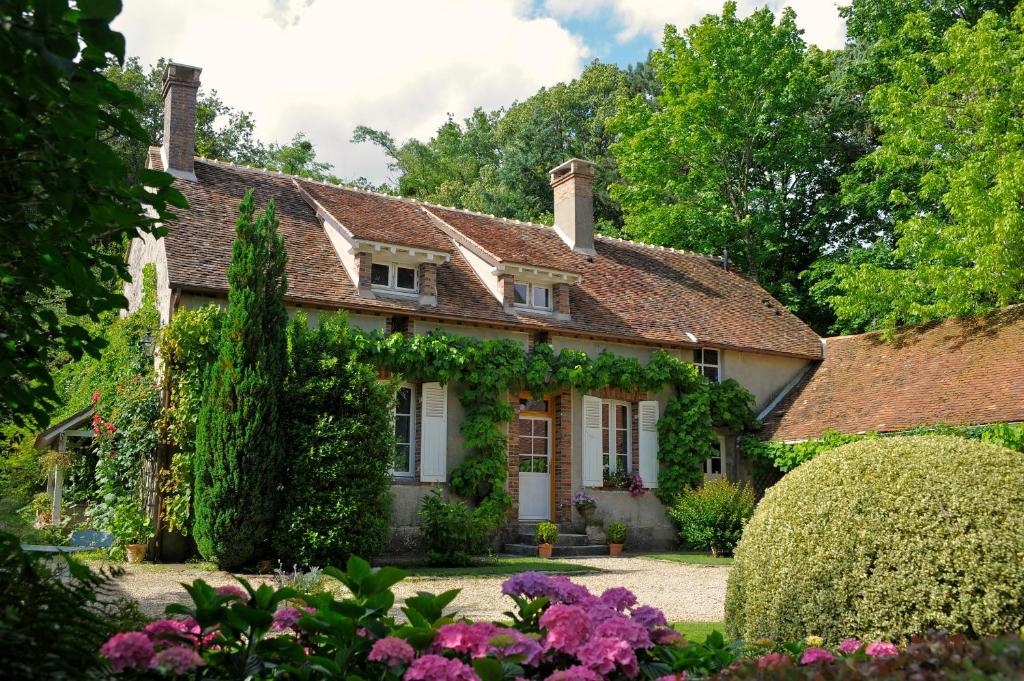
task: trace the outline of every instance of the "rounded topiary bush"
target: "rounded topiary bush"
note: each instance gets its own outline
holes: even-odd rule
[[[741,639],[799,640],[806,635],[819,635],[834,644],[847,635],[870,640],[899,640],[934,629],[977,635],[1004,633],[1024,625],[1024,454],[981,442],[942,436],[871,438],[825,452],[789,473],[765,495],[747,526],[735,553],[726,596],[726,626],[730,636]]]

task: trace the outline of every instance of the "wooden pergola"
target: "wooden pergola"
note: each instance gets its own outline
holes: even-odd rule
[[[80,445],[78,441],[86,439],[91,441],[95,435],[91,427],[91,420],[95,410],[90,406],[65,419],[39,434],[36,439],[34,445],[37,450],[65,452]],[[47,493],[51,498],[51,524],[59,526],[61,514],[64,472],[60,466],[55,466],[47,475]]]

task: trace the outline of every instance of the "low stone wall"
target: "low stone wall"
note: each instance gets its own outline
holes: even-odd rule
[[[425,554],[425,549],[420,535],[418,513],[422,501],[435,487],[413,483],[406,484],[391,484],[391,490],[393,503],[391,525],[391,534],[387,550],[388,555],[400,555]]]
[[[626,544],[626,550],[663,550],[671,548],[676,544],[677,535],[675,527],[665,514],[665,508],[652,492],[638,497],[631,496],[628,491],[622,490],[588,489],[587,493],[597,499],[597,509],[594,517],[601,519],[605,526],[616,522],[625,524],[629,531]],[[574,510],[573,515],[575,523],[582,526],[582,520]]]

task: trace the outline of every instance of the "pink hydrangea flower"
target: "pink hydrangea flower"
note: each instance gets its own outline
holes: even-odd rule
[[[274,614],[271,629],[275,631],[283,631],[288,629],[297,630],[297,624],[303,613],[296,608],[286,607],[277,610]]]
[[[593,637],[579,648],[576,654],[582,664],[593,670],[605,675],[612,674],[618,668],[629,678],[635,677],[639,672],[638,661],[633,648],[625,641],[618,639],[602,637]]]
[[[895,645],[889,642],[874,642],[867,645],[865,649],[865,653],[870,656],[877,657],[883,657],[899,655],[901,650]]]
[[[599,674],[588,668],[580,665],[574,665],[562,670],[557,670],[547,677],[547,681],[603,681],[603,677]]]
[[[414,660],[403,676],[404,681],[479,681],[478,677],[471,667],[459,660],[446,658],[440,655],[428,654]]]
[[[792,658],[790,656],[777,652],[773,652],[762,656],[757,661],[757,667],[762,669],[788,665],[792,662]]]
[[[236,585],[225,585],[216,588],[215,591],[218,595],[234,597],[240,600],[244,603],[248,602],[250,598],[249,594],[242,588]]]
[[[381,662],[392,668],[400,664],[407,664],[413,660],[415,653],[411,645],[400,638],[389,636],[375,642],[368,656],[369,661]]]
[[[660,626],[667,626],[667,621],[665,615],[660,609],[650,606],[645,606],[634,607],[631,612],[631,619],[650,631]]]
[[[520,655],[523,659],[522,664],[528,666],[537,666],[543,653],[543,649],[537,640],[514,629],[502,628],[489,640],[487,654],[505,658]]]
[[[587,603],[595,598],[585,586],[572,582],[567,576],[555,576],[550,578],[551,582],[560,592],[558,600],[563,603],[571,605],[575,605]]]
[[[857,652],[861,648],[862,644],[857,638],[849,637],[841,641],[838,647],[839,652],[846,654],[852,654]]]
[[[148,636],[141,632],[121,632],[112,637],[100,648],[100,653],[109,660],[114,670],[119,672],[129,669],[147,669],[154,655],[154,647]]]
[[[817,647],[810,647],[805,650],[800,660],[801,664],[806,665],[822,662],[829,662],[835,660],[834,655],[825,649]]]
[[[186,674],[196,668],[205,665],[205,661],[192,649],[182,646],[173,646],[156,653],[151,662],[152,668],[178,675]]]
[[[558,603],[549,607],[540,618],[540,624],[547,632],[545,645],[547,649],[553,649],[572,654],[593,635],[593,623],[585,610],[579,606]]]
[[[636,604],[637,600],[636,596],[629,590],[623,587],[615,587],[608,589],[601,594],[600,600],[607,605],[617,611],[622,612]]]
[[[606,620],[597,626],[595,632],[596,636],[624,640],[632,649],[643,648],[651,648],[653,644],[646,628],[634,621],[620,615]]]
[[[434,647],[442,649],[447,649],[462,653],[467,653],[472,657],[484,657],[487,653],[489,641],[498,631],[498,627],[490,623],[476,623],[456,622],[456,623],[444,625],[440,627],[434,640]]]
[[[166,619],[156,620],[146,625],[143,631],[155,645],[179,645],[183,643],[187,643],[194,646],[198,641],[198,627],[193,619],[189,618],[188,620]]]

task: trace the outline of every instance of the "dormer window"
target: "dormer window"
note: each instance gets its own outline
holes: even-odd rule
[[[416,268],[393,264],[374,262],[371,266],[371,284],[374,289],[390,290],[412,293],[418,291],[418,276]]]
[[[514,288],[514,302],[516,306],[521,307],[542,310],[551,310],[551,287],[526,283],[515,283]]]

